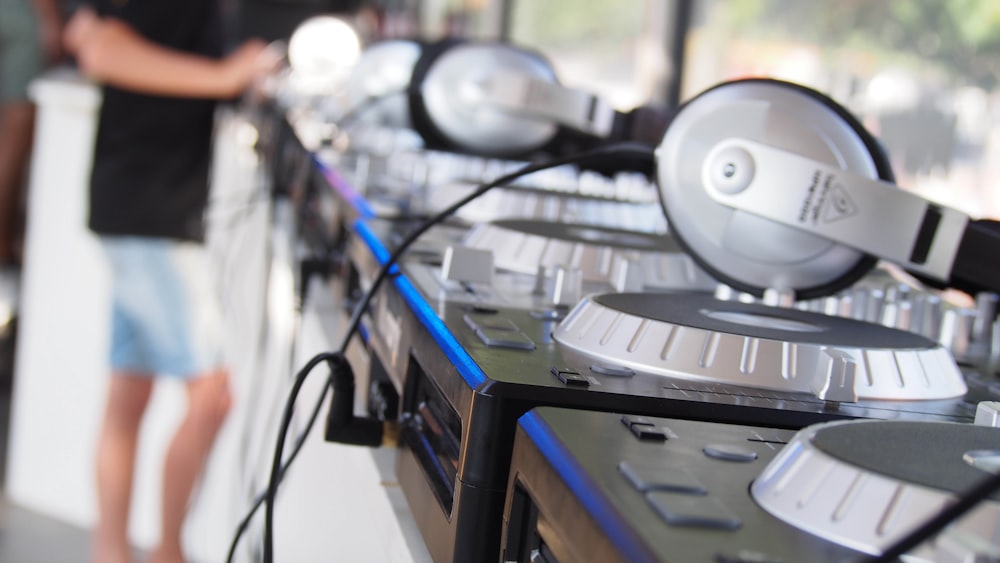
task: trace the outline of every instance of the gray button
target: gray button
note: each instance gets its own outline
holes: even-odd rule
[[[652,491],[645,494],[646,498],[657,514],[669,525],[676,526],[697,527],[730,530],[735,530],[742,526],[741,520],[716,498],[708,496],[701,496],[687,495],[663,491]]]
[[[502,317],[485,317],[468,315],[464,315],[463,319],[470,328],[474,330],[481,328],[504,331],[518,332],[520,330],[515,323],[509,319]]]
[[[549,371],[554,375],[565,385],[575,387],[589,387],[590,383],[589,380],[576,371],[571,369],[562,369],[554,367]]]
[[[709,444],[704,447],[703,451],[705,455],[712,458],[726,461],[743,462],[748,462],[756,460],[758,456],[756,451],[741,446],[726,444]]]
[[[495,308],[484,305],[478,304],[466,304],[461,307],[462,309],[473,313],[482,314],[496,314],[500,311]]]
[[[597,374],[620,377],[630,377],[635,375],[635,371],[627,367],[621,366],[604,366],[595,364],[591,366],[590,370]]]
[[[696,495],[707,495],[707,489],[698,479],[685,468],[668,466],[661,464],[645,464],[638,462],[621,461],[618,465],[618,470],[632,486],[641,492],[647,492],[655,490],[671,491],[676,493]]]
[[[783,559],[772,557],[766,554],[754,551],[743,550],[733,554],[727,553],[717,553],[714,558],[715,563],[786,563]]]
[[[480,340],[489,347],[525,350],[534,350],[535,346],[534,342],[524,334],[519,332],[513,332],[509,330],[501,330],[485,327],[479,327],[474,331]]]
[[[647,417],[631,415],[623,415],[620,420],[625,425],[630,428],[634,425],[638,424],[643,425],[652,426],[656,424],[653,421]]]
[[[631,431],[637,438],[641,440],[658,441],[662,442],[668,440],[668,431],[664,428],[659,427],[639,424],[635,424],[629,427]]]

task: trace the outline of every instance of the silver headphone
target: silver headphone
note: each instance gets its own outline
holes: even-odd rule
[[[924,278],[972,290],[1000,291],[1000,238],[995,221],[974,221],[961,212],[928,201],[895,185],[890,165],[877,142],[849,112],[824,95],[805,87],[775,80],[755,79],[724,83],[693,98],[679,109],[656,150],[660,198],[673,233],[703,267],[731,286],[760,295],[766,288],[793,289],[800,298],[829,294],[856,281],[881,258],[891,261]]]
[[[427,44],[406,40],[392,40],[370,46],[362,55],[349,82],[349,98],[354,106],[372,103],[376,121],[380,124],[411,127],[420,133],[430,147],[489,156],[516,157],[557,145],[566,138],[602,141],[630,138],[633,113],[620,113],[601,97],[561,85],[550,62],[537,52],[501,43],[446,39]],[[645,111],[640,118],[647,122],[666,121],[650,111]],[[664,127],[654,128],[657,137],[648,141],[653,145]]]

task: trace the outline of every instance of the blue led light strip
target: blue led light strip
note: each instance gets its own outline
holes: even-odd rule
[[[340,197],[350,205],[364,218],[372,218],[376,216],[374,211],[366,199],[355,190],[352,185],[339,174],[336,170],[319,160],[315,154],[310,155],[316,166],[333,189]]]
[[[487,379],[483,371],[465,350],[434,310],[426,301],[416,287],[404,276],[400,274],[397,266],[393,264],[388,273],[394,276],[393,282],[417,318],[429,332],[465,381],[474,389],[485,383]],[[354,229],[370,249],[380,264],[384,265],[390,257],[390,252],[364,220],[357,220],[354,225]]]

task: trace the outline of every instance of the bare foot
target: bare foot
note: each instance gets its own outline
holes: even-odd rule
[[[183,554],[179,548],[168,548],[161,545],[149,554],[147,561],[147,563],[186,563],[186,559],[184,558]]]
[[[122,546],[100,545],[96,543],[92,546],[91,553],[91,561],[94,563],[133,563],[132,554],[130,550],[127,546]]]

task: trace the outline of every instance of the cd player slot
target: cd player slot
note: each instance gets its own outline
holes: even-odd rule
[[[370,354],[369,380],[366,401],[367,410],[369,415],[379,420],[386,421],[396,421],[399,416],[399,395],[390,375],[384,366],[377,354]]]
[[[547,523],[540,513],[532,498],[518,480],[512,494],[510,512],[507,531],[506,544],[503,548],[503,562],[508,563],[560,563],[558,558],[544,540],[545,530]]]
[[[456,412],[449,405],[440,391],[415,360],[411,358],[405,397],[405,421],[403,435],[405,446],[411,449],[426,475],[432,489],[446,514],[451,514],[454,498],[461,444],[461,420]]]
[[[362,281],[361,274],[352,261],[347,261],[344,274],[345,282],[345,298],[343,304],[344,311],[349,315],[354,311],[356,305],[360,300],[364,293],[366,285]]]

